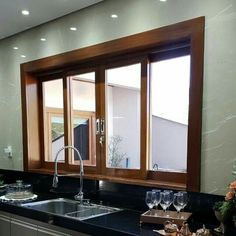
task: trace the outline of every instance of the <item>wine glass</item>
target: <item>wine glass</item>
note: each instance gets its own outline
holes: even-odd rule
[[[187,192],[183,191],[179,192],[181,195],[181,197],[179,199],[179,204],[183,207],[180,209],[184,209],[187,204],[188,200],[188,197]]]
[[[172,190],[164,190],[165,193],[166,191],[169,195],[170,202],[169,203],[167,207],[167,210],[173,202],[174,196],[174,194]]]
[[[179,213],[183,206],[182,207],[181,203],[183,196],[183,194],[180,192],[174,194],[173,204],[175,208],[177,211],[177,213]]]
[[[147,207],[148,205],[150,212],[154,206],[155,202],[154,204],[155,200],[155,192],[151,191],[147,191],[146,194],[145,203],[146,201]]]
[[[164,212],[166,212],[167,207],[170,206],[171,202],[171,198],[170,193],[171,192],[165,191],[160,193],[161,197],[161,199],[160,204]]]
[[[161,191],[157,189],[154,189],[151,191],[155,193],[154,204],[155,208],[157,209],[159,204],[161,200]]]

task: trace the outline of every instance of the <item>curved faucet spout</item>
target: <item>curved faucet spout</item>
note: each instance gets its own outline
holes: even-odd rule
[[[58,157],[61,151],[65,150],[66,149],[70,149],[74,150],[79,158],[80,162],[80,188],[79,192],[75,197],[76,200],[80,200],[82,203],[83,199],[83,177],[84,173],[83,162],[82,158],[78,149],[72,146],[65,146],[61,148],[60,148],[56,154],[54,162],[55,162],[54,173],[53,182],[52,186],[53,188],[57,188],[58,184],[58,166],[57,168],[58,161]]]

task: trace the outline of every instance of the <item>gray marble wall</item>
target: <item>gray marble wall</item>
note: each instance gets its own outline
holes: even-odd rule
[[[206,16],[205,47],[204,82],[203,103],[202,151],[201,178],[201,191],[221,194],[225,193],[227,184],[233,179],[231,173],[232,165],[236,160],[236,65],[236,49],[235,44],[236,32],[235,28],[236,22],[236,0],[168,0],[164,3],[157,0],[105,0],[104,2],[19,34],[0,41],[0,168],[23,170],[21,111],[20,70],[20,63],[57,54],[133,34],[201,16]],[[13,159],[8,159],[4,154],[2,149],[8,145],[13,145]],[[77,31],[73,32],[68,29],[71,25],[79,27]],[[110,18],[111,13],[116,13],[119,17],[115,19]],[[41,36],[48,40],[44,42],[40,41]],[[18,46],[19,50],[13,50],[12,46]],[[22,54],[27,57],[22,58]]]

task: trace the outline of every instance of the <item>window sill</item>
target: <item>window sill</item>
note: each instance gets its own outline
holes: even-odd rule
[[[147,180],[139,179],[124,178],[118,177],[113,177],[97,174],[85,174],[84,177],[84,179],[96,180],[113,182],[115,183],[119,183],[126,184],[143,186],[157,188],[163,188],[177,190],[186,190],[186,185],[181,183],[176,183],[165,181],[152,180],[148,179]],[[31,172],[45,174],[49,174],[53,175],[54,171],[55,170],[45,169],[32,169],[28,171]],[[72,172],[60,171],[59,170],[60,174],[65,174],[65,175],[70,173]],[[80,178],[77,176],[71,176],[69,177],[76,178]]]

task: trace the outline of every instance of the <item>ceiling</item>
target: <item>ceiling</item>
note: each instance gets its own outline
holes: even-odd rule
[[[28,29],[57,18],[70,13],[81,9],[102,1],[104,0],[0,0],[0,39],[7,37]],[[26,16],[22,15],[21,11],[26,9],[26,10],[30,11],[30,15]]]

